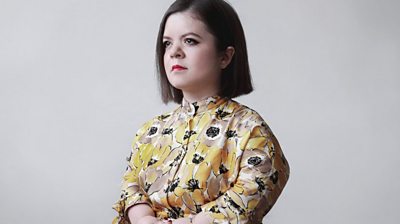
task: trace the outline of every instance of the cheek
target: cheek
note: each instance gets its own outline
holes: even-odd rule
[[[214,68],[219,64],[217,56],[214,50],[215,49],[205,49],[201,51],[196,55],[196,62],[197,60],[199,66],[202,66],[202,68],[206,68],[203,66],[207,66],[208,69],[210,69]]]
[[[163,59],[164,64],[166,64],[167,63],[167,59],[166,54],[164,54]]]

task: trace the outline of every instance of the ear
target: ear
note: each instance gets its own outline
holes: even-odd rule
[[[230,46],[228,46],[221,54],[220,68],[223,69],[225,69],[230,63],[232,59],[235,52],[235,51],[234,47]]]

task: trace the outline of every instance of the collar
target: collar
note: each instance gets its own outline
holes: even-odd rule
[[[219,96],[220,95],[213,95],[204,98],[195,102],[189,103],[191,102],[187,101],[183,96],[181,106],[182,110],[192,116],[203,113],[204,112],[215,108],[228,100],[228,98]]]

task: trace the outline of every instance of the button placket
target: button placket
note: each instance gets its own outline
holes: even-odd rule
[[[180,169],[183,162],[187,153],[191,135],[189,134],[188,138],[183,141],[181,157],[178,162],[178,164],[174,171],[174,173],[172,179],[170,179],[170,183],[173,183],[177,178],[177,174]],[[187,129],[186,127],[185,133],[189,133],[192,131],[193,127],[193,116],[189,115],[186,119],[187,119],[186,123]],[[168,204],[169,202],[169,207],[173,207],[169,201],[169,194],[172,192],[167,191],[166,193]]]

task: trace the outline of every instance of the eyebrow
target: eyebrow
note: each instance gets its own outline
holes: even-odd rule
[[[187,33],[181,36],[181,38],[191,35],[195,36],[201,39],[203,38],[199,35],[193,32],[188,32],[190,33]],[[163,39],[172,39],[172,38],[167,36],[163,36]]]

